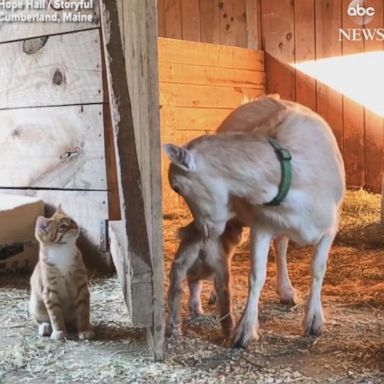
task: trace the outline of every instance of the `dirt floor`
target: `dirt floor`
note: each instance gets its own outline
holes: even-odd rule
[[[165,363],[154,363],[147,349],[144,332],[129,328],[125,306],[119,286],[114,277],[92,277],[91,282],[92,306],[92,322],[95,327],[97,340],[88,342],[73,340],[56,342],[38,337],[34,326],[28,318],[27,310],[28,292],[28,277],[0,277],[0,383],[175,383],[384,383],[384,250],[360,246],[348,247],[339,243],[332,248],[323,290],[323,301],[327,321],[323,334],[317,338],[303,337],[301,325],[304,312],[304,301],[310,284],[310,250],[291,247],[288,256],[291,279],[299,294],[300,303],[292,309],[280,304],[276,291],[276,270],[272,259],[268,265],[268,279],[261,298],[260,315],[260,341],[253,343],[247,351],[228,349],[221,335],[214,307],[207,305],[210,288],[208,282],[203,291],[203,303],[206,313],[202,318],[190,320],[186,304],[187,294],[183,297],[184,337],[167,340],[167,358]],[[233,261],[233,275],[234,315],[238,319],[244,307],[247,293],[249,255],[246,242],[236,254]],[[176,236],[177,228],[188,221],[188,216],[166,216],[165,231],[166,282],[168,285],[168,271],[177,245]]]

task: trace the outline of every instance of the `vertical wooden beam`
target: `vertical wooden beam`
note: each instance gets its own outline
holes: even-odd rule
[[[122,41],[122,45],[124,48],[124,35],[123,28],[124,24],[123,13],[123,0],[117,0],[117,7],[118,11],[119,19],[120,32]]]
[[[348,95],[343,95],[343,136],[344,160],[347,165],[346,172],[346,178],[347,186],[352,187],[363,187],[365,179],[365,162],[364,139],[364,107],[348,98]],[[342,50],[343,56],[362,53],[364,49],[364,41],[349,41],[345,38],[342,42]],[[342,28],[346,29],[357,27],[352,18],[346,13],[351,2],[350,0],[342,0]]]
[[[109,98],[109,94],[105,56],[102,32],[100,30],[100,36],[102,56],[102,72],[103,94],[103,114],[104,128],[105,150],[107,173],[108,195],[108,209],[109,213],[108,218],[110,220],[121,220],[120,204],[119,189],[119,185],[116,164],[116,158],[114,140],[114,133]],[[120,33],[122,30],[120,27]],[[122,32],[121,36],[123,37]]]
[[[315,60],[316,59],[315,52],[315,4],[314,0],[295,0],[295,57],[296,63]],[[296,73],[296,101],[316,111],[316,80],[297,70]]]
[[[181,0],[182,27],[182,31],[183,39],[186,40],[196,41],[200,42],[201,40],[200,14],[199,0]]]
[[[181,4],[181,0],[165,0],[165,13],[167,37],[177,39],[182,39],[182,23]]]
[[[146,39],[147,61],[144,63],[148,81],[148,94],[147,103],[148,125],[146,131],[142,133],[147,136],[149,141],[149,170],[148,168],[150,186],[149,195],[147,198],[149,205],[149,211],[147,217],[147,224],[149,228],[149,237],[152,267],[153,274],[152,278],[153,294],[153,323],[151,328],[148,328],[148,334],[149,338],[152,342],[155,359],[159,361],[164,360],[164,284],[163,277],[164,273],[163,256],[163,229],[162,206],[162,181],[161,150],[159,92],[157,18],[156,0],[146,0],[145,10],[146,30],[147,30]]]
[[[316,27],[316,58],[319,59],[330,57],[337,57],[342,55],[342,51],[341,42],[338,41],[338,29],[341,25],[341,11],[342,7],[341,0],[323,0],[319,1],[315,1]],[[331,127],[335,135],[341,151],[343,151],[343,127],[342,98],[341,94],[335,91],[318,81],[317,84],[317,111],[328,123]]]
[[[383,173],[384,139],[384,135],[383,131],[384,127],[382,117],[366,109],[365,112],[365,157],[366,171],[365,186],[369,191],[380,192],[381,184]],[[382,0],[370,0],[369,5],[374,7],[375,11],[375,15],[366,27],[367,28],[383,28],[384,22],[384,5]],[[383,42],[378,40],[365,40],[365,52],[374,51],[382,51],[384,47]]]
[[[220,34],[219,27],[220,21],[219,8],[217,0],[200,0],[200,7],[201,29],[201,42],[220,44]]]
[[[261,48],[261,4],[260,0],[246,0],[246,17],[247,39],[247,47],[251,49],[259,50],[263,48]]]
[[[161,204],[161,172],[158,106],[157,49],[157,21],[155,0],[133,0],[123,1],[129,12],[123,12],[130,18],[124,20],[125,41],[127,60],[127,71],[146,73],[142,85],[140,102],[146,105],[138,105],[138,100],[129,96],[133,93],[129,88],[118,22],[116,0],[101,0],[101,21],[105,48],[111,111],[114,126],[118,177],[123,219],[123,235],[127,241],[128,255],[123,254],[124,261],[129,261],[130,272],[125,279],[131,284],[133,325],[147,328],[153,345],[155,359],[162,360],[164,356],[163,329],[163,313]],[[135,128],[133,114],[139,107],[139,111],[146,110],[147,117],[140,120],[144,122],[143,126]],[[142,55],[131,55],[133,44],[139,45],[145,55],[145,61]],[[127,24],[136,30],[134,34],[127,33]],[[147,152],[137,149],[143,143],[148,148]],[[141,128],[141,140],[136,140]],[[138,33],[143,31],[143,22],[145,33]],[[148,187],[143,182],[149,183]]]
[[[158,19],[158,35],[161,37],[167,37],[166,20],[166,12],[165,8],[166,4],[166,0],[159,0],[157,1]]]
[[[159,101],[158,76],[157,25],[156,0],[125,0],[124,7],[125,58],[129,92],[134,101],[132,112],[136,143],[141,173],[141,187],[144,198],[145,215],[148,231],[148,235],[151,254],[153,293],[153,326],[148,328],[148,337],[152,344],[156,359],[161,360],[164,354],[163,341],[163,266],[162,243],[162,208],[160,137]]]
[[[246,17],[246,9],[245,0],[227,0],[225,1],[218,1],[217,6],[219,10],[219,17],[220,43],[224,45],[229,45],[241,47],[247,47]]]
[[[263,44],[266,55],[267,93],[279,93],[283,99],[296,100],[296,92],[295,69],[290,65],[295,63],[294,12],[294,3],[290,0],[262,0],[261,4],[262,16],[262,23],[263,33],[262,31]]]

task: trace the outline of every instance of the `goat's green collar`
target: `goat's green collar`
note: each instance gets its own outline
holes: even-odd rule
[[[287,194],[290,188],[292,179],[292,172],[291,161],[292,157],[289,151],[281,146],[279,142],[275,139],[270,137],[268,141],[274,149],[277,156],[280,162],[281,170],[281,178],[279,186],[278,194],[269,202],[263,205],[270,206],[275,206],[279,205],[283,201]]]

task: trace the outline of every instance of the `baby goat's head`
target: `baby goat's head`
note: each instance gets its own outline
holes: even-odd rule
[[[190,209],[195,221],[197,228],[205,238],[209,237],[214,238],[219,236],[223,233],[226,223],[231,216],[228,205],[228,189],[226,183],[219,177],[213,176],[209,169],[208,163],[204,157],[192,148],[185,147],[181,147],[171,144],[165,144],[164,149],[168,156],[171,162],[169,170],[169,181],[171,186],[174,191],[182,196]]]

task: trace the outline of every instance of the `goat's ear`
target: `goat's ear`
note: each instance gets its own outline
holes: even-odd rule
[[[171,162],[180,168],[188,172],[195,171],[196,169],[196,164],[193,155],[190,150],[178,146],[173,144],[164,144],[163,147],[164,150],[168,156]]]

